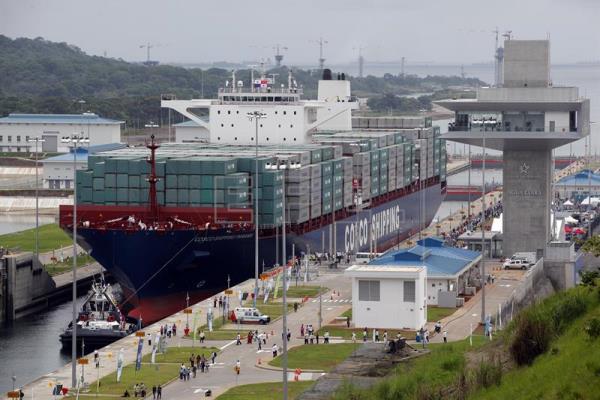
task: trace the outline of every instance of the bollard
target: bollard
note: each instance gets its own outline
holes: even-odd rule
[[[260,365],[262,364],[261,359],[262,358],[258,358],[257,364]]]

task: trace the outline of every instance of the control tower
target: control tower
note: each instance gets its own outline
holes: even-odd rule
[[[520,251],[535,251],[539,254],[543,254],[551,232],[550,219],[552,171],[552,149],[583,138],[590,133],[589,100],[579,97],[578,87],[553,87],[550,75],[550,44],[548,40],[506,40],[504,44],[503,82],[500,87],[478,88],[476,99],[457,99],[439,101],[435,103],[455,112],[455,122],[450,124],[448,133],[441,138],[481,147],[485,139],[485,148],[503,151],[503,247],[504,255],[508,256]]]

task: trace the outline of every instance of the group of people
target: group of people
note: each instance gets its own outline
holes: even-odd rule
[[[160,334],[161,336],[165,335],[169,338],[173,337],[171,336],[176,336],[177,330],[176,324],[174,322],[173,324],[169,324],[161,325],[160,330]]]
[[[258,350],[262,350],[262,345],[266,345],[266,342],[268,338],[268,334],[265,332],[259,333],[258,330],[251,330],[247,332],[246,338],[247,344],[252,344],[256,342],[258,346]],[[240,333],[238,332],[236,336],[236,345],[242,345],[242,338]]]
[[[147,393],[146,385],[142,382],[140,383],[136,383],[133,388],[134,397],[138,397],[145,398]],[[162,398],[162,385],[155,386],[155,384],[152,388],[153,400],[157,400]],[[126,389],[122,397],[130,397],[130,393]]]
[[[199,369],[201,373],[208,373],[210,365],[214,365],[217,355],[216,351],[213,351],[210,356],[210,363],[208,358],[206,358],[204,354],[199,354],[195,355],[192,353],[189,358],[189,367],[182,363],[180,369],[180,380],[190,380],[190,374],[192,378],[196,378],[197,372]]]
[[[468,231],[472,232],[476,229],[481,226],[482,220],[482,212],[477,213],[469,218],[464,215],[462,221],[460,221],[458,226],[453,228],[448,234],[441,234],[450,245],[454,246],[458,245],[458,238],[464,233]],[[502,202],[499,202],[485,209],[485,220],[498,217],[502,214]]]

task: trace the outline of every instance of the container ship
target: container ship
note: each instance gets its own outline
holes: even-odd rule
[[[288,262],[294,248],[296,255],[317,252],[352,256],[358,252],[382,252],[430,223],[444,198],[446,183],[446,149],[437,129],[428,118],[379,118],[353,117],[351,113],[359,105],[342,73],[334,80],[330,71],[326,70],[318,84],[318,100],[302,100],[302,92],[290,72],[287,85],[278,86],[264,75],[251,81],[248,88],[233,76],[219,92],[217,99],[162,100],[162,106],[180,112],[197,130],[191,134],[178,133],[175,143],[156,143],[153,137],[145,147],[133,147],[89,155],[88,169],[76,172],[76,217],[78,242],[116,279],[123,289],[130,317],[140,318],[146,323],[156,321],[185,307],[188,301],[199,301],[254,276],[257,259],[261,271]],[[60,206],[60,226],[69,233],[73,230],[73,206]],[[280,242],[283,228],[286,232],[286,244]],[[282,245],[286,248],[287,260],[282,260]],[[258,225],[258,254],[254,249]]]

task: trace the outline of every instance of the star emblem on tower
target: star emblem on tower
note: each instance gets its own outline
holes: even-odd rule
[[[528,174],[530,167],[528,164],[524,162],[520,167],[520,171],[521,175],[528,175]]]

